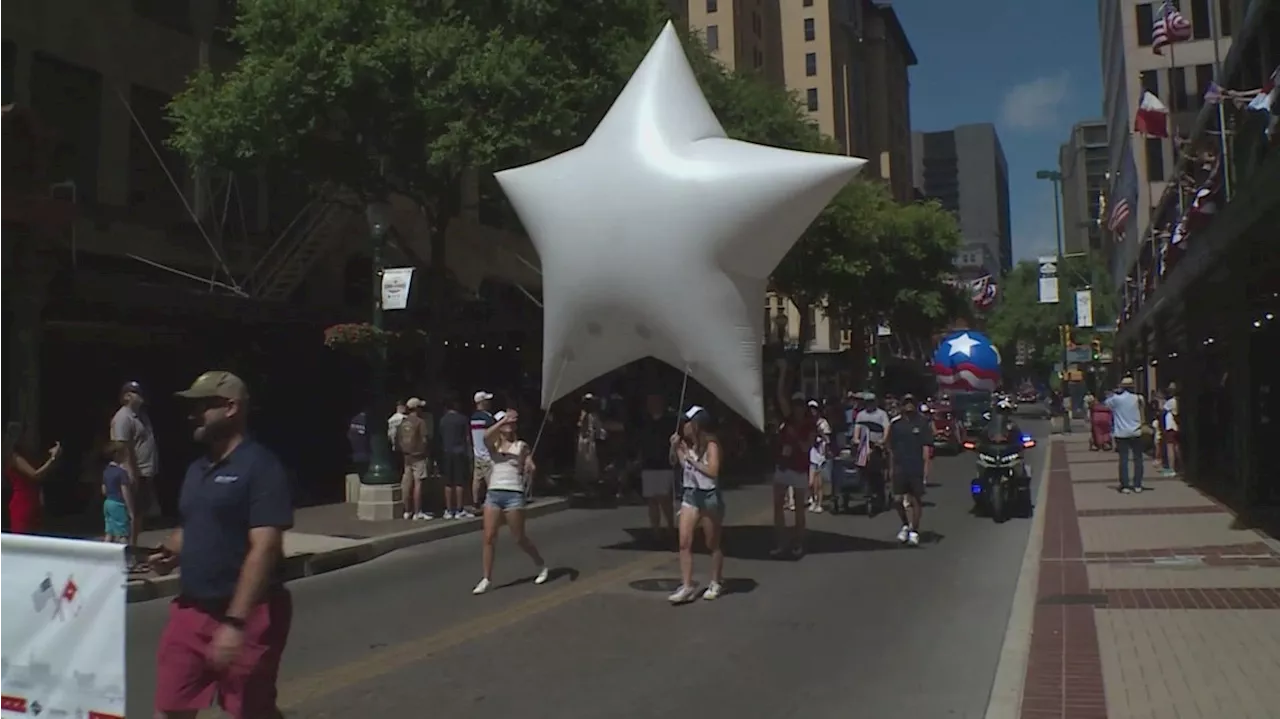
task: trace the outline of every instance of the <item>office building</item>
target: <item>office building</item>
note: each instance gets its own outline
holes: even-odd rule
[[[1106,206],[1105,200],[1108,189],[1108,163],[1107,126],[1103,120],[1092,120],[1074,124],[1068,141],[1059,148],[1059,169],[1061,176],[1061,215],[1064,252],[1069,253],[1095,253],[1103,251],[1103,228],[1105,220],[1100,221],[1100,215]]]
[[[1137,168],[1136,200],[1124,242],[1104,244],[1110,256],[1113,279],[1118,286],[1139,254],[1140,238],[1150,225],[1152,201],[1160,198],[1175,164],[1173,141],[1133,135],[1133,123],[1143,91],[1153,92],[1170,109],[1172,129],[1183,134],[1190,132],[1214,74],[1215,60],[1227,57],[1234,28],[1235,6],[1244,0],[1180,0],[1181,13],[1192,25],[1192,39],[1165,47],[1161,56],[1152,51],[1154,19],[1158,16],[1163,2],[1140,2],[1133,0],[1098,0],[1099,14],[1104,118],[1107,123],[1110,177],[1117,181],[1129,155]],[[1219,38],[1216,50],[1212,37],[1215,24]],[[1210,11],[1216,7],[1218,16],[1211,22]]]
[[[1007,163],[994,126],[990,124],[961,125],[952,130],[912,133],[913,184],[926,197],[938,200],[944,208],[956,213],[965,245],[980,245],[985,247],[995,259],[997,272],[1002,273],[1011,269],[1013,261],[1011,234]]]
[[[700,32],[709,51],[729,69],[741,72],[754,72],[779,85],[783,84],[782,45],[780,14],[781,0],[688,0],[687,22]]]

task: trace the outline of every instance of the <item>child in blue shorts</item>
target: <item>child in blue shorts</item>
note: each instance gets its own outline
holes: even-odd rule
[[[106,452],[110,461],[103,471],[102,489],[104,497],[103,509],[105,541],[129,545],[136,545],[137,540],[134,507],[133,487],[124,464],[127,460],[127,449],[123,442],[114,441],[109,443]]]

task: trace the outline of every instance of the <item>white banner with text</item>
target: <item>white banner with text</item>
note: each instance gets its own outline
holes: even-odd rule
[[[0,683],[0,717],[80,717],[84,719],[115,719],[125,716],[126,566],[124,546],[109,543],[5,533],[0,540],[0,568],[3,627],[0,645],[3,667]]]

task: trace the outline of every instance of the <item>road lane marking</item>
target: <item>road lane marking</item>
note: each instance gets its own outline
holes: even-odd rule
[[[485,636],[498,632],[592,594],[609,585],[642,571],[655,569],[674,560],[669,552],[659,552],[641,557],[601,573],[582,578],[549,592],[541,592],[525,600],[450,626],[436,633],[370,652],[357,659],[302,677],[280,683],[277,705],[282,709],[295,709],[304,703],[354,687]],[[749,526],[772,520],[772,506],[764,511],[748,516],[741,524]]]

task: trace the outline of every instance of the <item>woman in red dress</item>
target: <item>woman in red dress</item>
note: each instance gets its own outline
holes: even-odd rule
[[[5,460],[4,473],[4,482],[11,487],[11,495],[8,501],[9,525],[8,530],[14,533],[33,534],[39,530],[41,514],[41,496],[40,483],[50,472],[61,452],[60,442],[48,450],[47,459],[38,467],[34,467],[20,453],[16,448],[10,451]]]

